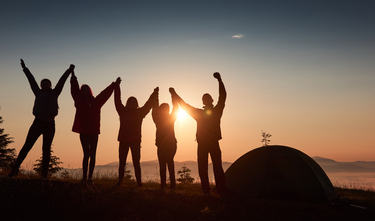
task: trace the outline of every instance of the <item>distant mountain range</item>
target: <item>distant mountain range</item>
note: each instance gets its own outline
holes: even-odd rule
[[[322,168],[326,173],[375,173],[375,161],[365,162],[367,161],[343,162],[338,162],[334,160],[316,156],[312,157]],[[159,179],[159,167],[158,160],[153,160],[151,161],[145,161],[141,162],[142,173],[142,177],[146,179]],[[176,177],[178,177],[177,171],[185,165],[191,170],[191,176],[197,180],[199,180],[198,170],[198,166],[196,161],[187,161],[179,162],[175,161],[175,169]],[[104,165],[98,165],[95,167],[95,171],[106,172],[111,171],[117,173],[118,169],[118,162],[114,162]],[[133,166],[131,161],[127,165],[127,170],[130,170],[132,175],[134,175],[134,171]],[[228,162],[224,162],[222,163],[224,171],[225,171],[229,168],[232,163]],[[209,175],[210,179],[213,179],[213,175],[212,162],[209,165]]]
[[[312,157],[323,169],[326,173],[337,173],[341,172],[352,173],[360,173],[371,172],[375,172],[375,161],[365,161],[345,162],[338,162],[331,159],[323,158],[324,157],[315,156],[317,157]]]
[[[159,170],[159,165],[158,160],[153,160],[151,161],[145,161],[141,162],[142,178],[147,180],[150,179],[160,179]],[[175,161],[175,170],[176,178],[179,178],[178,172],[184,165],[191,170],[191,175],[196,181],[199,180],[198,169],[198,165],[196,161],[185,161],[181,162]],[[118,172],[118,168],[119,164],[118,162],[114,162],[104,165],[99,165],[95,166],[95,172],[105,173],[108,172]],[[133,177],[134,175],[134,170],[132,162],[128,162],[126,170],[130,170]],[[209,165],[209,178],[213,180],[213,171],[212,162]],[[232,163],[228,162],[223,162],[222,165],[225,172]]]

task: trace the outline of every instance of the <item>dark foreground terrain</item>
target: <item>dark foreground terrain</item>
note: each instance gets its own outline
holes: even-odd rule
[[[353,207],[347,204],[337,205],[326,203],[300,202],[289,200],[272,199],[244,198],[227,195],[221,196],[214,194],[206,196],[201,193],[199,184],[184,185],[180,184],[175,190],[166,189],[162,191],[157,183],[145,183],[143,187],[137,188],[134,182],[130,181],[120,186],[116,186],[116,180],[107,179],[96,180],[92,186],[81,185],[77,180],[59,180],[55,179],[47,180],[24,178],[12,178],[0,177],[0,220],[116,220],[229,220],[233,221],[238,220],[369,220],[375,220],[375,193],[369,191],[342,189],[335,189],[341,197],[346,197],[349,203],[365,207],[366,209]]]

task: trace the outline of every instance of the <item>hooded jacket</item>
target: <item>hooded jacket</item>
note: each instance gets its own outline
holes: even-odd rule
[[[198,143],[203,142],[209,142],[216,141],[222,139],[221,129],[220,125],[221,123],[221,119],[225,105],[225,102],[227,94],[223,82],[219,79],[219,97],[218,102],[216,106],[208,107],[206,106],[202,109],[196,108],[186,103],[181,99],[179,103],[184,110],[192,117],[196,120],[197,124],[196,138]]]
[[[143,107],[138,108],[134,109],[130,109],[122,104],[121,99],[121,92],[119,86],[115,86],[114,96],[115,102],[115,106],[120,118],[120,127],[118,135],[118,141],[122,142],[133,143],[141,143],[141,130],[143,118],[148,114],[152,107],[154,102],[157,97],[157,92],[153,92],[146,103],[145,103]]]
[[[28,80],[32,90],[35,96],[33,111],[33,115],[38,119],[45,121],[50,121],[54,120],[55,116],[57,116],[59,107],[58,104],[58,97],[61,93],[64,85],[70,73],[69,69],[62,75],[55,87],[55,88],[47,91],[43,91],[38,85],[34,77],[27,67],[23,69],[23,70]]]
[[[152,117],[154,122],[156,126],[156,136],[155,145],[159,147],[163,147],[167,145],[176,144],[177,142],[175,135],[174,128],[174,124],[177,118],[177,114],[179,109],[179,106],[177,102],[172,102],[173,104],[172,112],[170,114],[168,113],[163,114],[160,109],[161,109],[158,103],[160,102],[156,101],[152,110]]]
[[[74,132],[88,134],[100,134],[100,118],[101,108],[109,98],[111,96],[115,86],[113,82],[98,95],[96,97],[92,97],[84,100],[81,90],[79,89],[79,85],[76,76],[72,76],[70,81],[71,85],[71,94],[75,103],[76,111],[74,122],[72,130]]]

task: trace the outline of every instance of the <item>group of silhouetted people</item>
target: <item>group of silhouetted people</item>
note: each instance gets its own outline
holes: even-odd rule
[[[226,185],[219,142],[221,135],[220,122],[226,99],[226,91],[219,72],[215,72],[214,77],[219,81],[219,98],[216,106],[213,105],[213,100],[210,94],[204,94],[202,100],[204,105],[203,109],[195,108],[186,103],[171,87],[169,91],[172,99],[172,111],[167,103],[159,104],[158,93],[160,88],[156,87],[143,107],[139,107],[138,100],[132,96],[128,98],[124,106],[121,100],[121,93],[120,88],[121,78],[119,77],[95,97],[89,86],[84,83],[80,88],[74,72],[75,66],[71,65],[64,73],[58,82],[56,87],[52,89],[51,81],[47,79],[42,80],[39,87],[34,77],[21,58],[21,65],[35,96],[33,111],[35,118],[29,130],[25,143],[19,153],[16,162],[9,175],[11,177],[17,175],[20,166],[40,135],[43,135],[42,178],[47,178],[50,159],[51,147],[55,132],[55,117],[58,113],[58,98],[69,75],[71,74],[71,93],[76,110],[72,131],[79,134],[83,152],[83,160],[82,164],[83,174],[82,183],[92,184],[92,178],[95,165],[97,145],[100,132],[100,118],[101,108],[114,92],[114,103],[120,119],[120,127],[118,135],[119,147],[119,178],[118,185],[122,184],[124,178],[126,161],[129,150],[131,151],[137,185],[142,187],[140,162],[141,136],[142,121],[152,108],[152,118],[156,126],[156,143],[160,170],[161,188],[166,187],[166,169],[168,168],[170,179],[170,187],[175,189],[176,183],[174,165],[174,158],[177,148],[177,142],[174,130],[174,125],[180,107],[186,111],[197,123],[196,139],[198,144],[198,166],[202,189],[205,194],[210,194],[208,174],[208,155],[211,154],[217,193],[225,192]]]

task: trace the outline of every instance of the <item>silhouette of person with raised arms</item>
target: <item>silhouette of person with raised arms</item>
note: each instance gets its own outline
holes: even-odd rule
[[[177,141],[175,137],[174,124],[176,120],[178,115],[179,107],[178,103],[176,99],[172,99],[173,108],[170,114],[170,106],[166,103],[162,103],[159,107],[159,100],[157,99],[152,110],[152,117],[154,122],[156,126],[156,138],[157,154],[159,162],[161,185],[162,190],[166,185],[166,170],[168,165],[168,169],[170,178],[170,187],[175,189],[176,183],[175,177],[174,162],[174,157],[176,153],[177,147]]]
[[[103,106],[112,94],[116,84],[118,85],[122,79],[117,78],[116,83],[113,82],[98,95],[94,98],[91,88],[87,84],[83,84],[80,89],[79,86],[78,81],[73,70],[70,82],[71,84],[71,94],[76,108],[76,112],[74,122],[72,129],[73,132],[79,133],[80,141],[82,146],[83,152],[83,163],[82,161],[83,174],[82,183],[92,184],[92,178],[96,160],[96,153],[98,141],[98,137],[100,133],[100,115],[102,106]],[[87,174],[89,168],[88,179],[87,178]]]
[[[121,97],[120,84],[115,86],[114,96],[115,106],[120,118],[120,127],[118,136],[119,146],[119,180],[118,185],[121,185],[123,181],[125,170],[127,156],[130,148],[131,149],[133,165],[134,167],[136,180],[139,187],[143,187],[141,180],[140,153],[141,143],[141,130],[143,119],[149,112],[153,106],[153,104],[157,98],[159,89],[155,88],[148,100],[143,107],[139,107],[138,102],[136,98],[132,96],[127,99],[126,106],[122,105]]]
[[[11,177],[18,174],[20,166],[35,143],[41,134],[43,135],[42,156],[42,169],[41,178],[47,178],[50,159],[51,146],[55,133],[55,116],[57,116],[59,107],[58,104],[58,98],[69,75],[69,74],[73,72],[75,66],[71,65],[60,78],[54,89],[52,89],[52,82],[48,79],[43,79],[40,84],[41,87],[39,87],[34,77],[26,66],[23,60],[21,58],[21,66],[28,80],[35,97],[33,112],[35,118],[30,128],[23,146],[18,155],[16,162],[9,175]]]
[[[195,108],[184,102],[184,100],[179,97],[172,87],[172,97],[178,100],[179,105],[192,117],[197,121],[197,127],[196,138],[198,145],[198,167],[201,184],[204,194],[210,194],[208,171],[208,154],[210,154],[213,165],[217,193],[222,193],[226,191],[226,184],[224,172],[222,166],[222,161],[221,152],[219,144],[219,140],[222,139],[220,124],[221,119],[225,105],[226,96],[227,96],[225,88],[219,73],[217,71],[212,75],[219,81],[219,98],[216,106],[213,105],[213,100],[210,94],[207,93],[203,95],[202,99],[204,107],[201,109]]]

